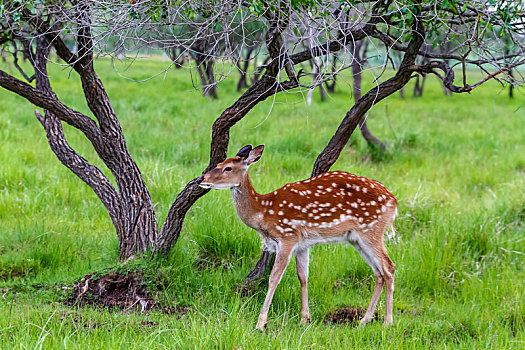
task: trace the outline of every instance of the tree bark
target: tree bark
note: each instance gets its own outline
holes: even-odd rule
[[[351,66],[353,78],[353,86],[354,104],[358,103],[362,96],[362,67],[365,61],[366,53],[367,46],[365,41],[361,40],[353,44],[353,51],[354,53]],[[368,127],[365,118],[363,121],[359,123],[360,130],[363,137],[369,145],[379,147],[382,151],[386,151],[386,145],[380,140],[372,134]]]

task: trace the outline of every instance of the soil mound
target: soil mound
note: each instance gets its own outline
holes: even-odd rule
[[[360,321],[364,315],[366,311],[363,307],[342,307],[332,311],[325,317],[324,322],[326,324],[335,324],[352,323],[356,323]],[[374,319],[377,320],[378,316],[377,311],[374,316]]]
[[[117,308],[123,311],[134,310],[145,312],[153,308],[155,303],[147,289],[143,284],[143,277],[135,273],[131,273],[124,275],[116,272],[100,276],[95,276],[92,274],[85,275],[80,282],[74,285],[68,300],[68,305],[92,305],[101,306],[109,308]]]

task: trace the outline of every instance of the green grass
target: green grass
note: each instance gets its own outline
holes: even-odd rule
[[[163,259],[140,259],[124,268],[145,270],[154,275],[160,270],[166,278],[158,300],[169,305],[191,307],[185,315],[121,313],[93,308],[65,307],[63,289],[90,272],[119,268],[117,239],[105,210],[90,189],[58,162],[49,148],[43,131],[33,114],[33,105],[2,89],[0,94],[0,349],[51,348],[311,348],[523,348],[525,341],[525,152],[523,92],[512,101],[496,82],[489,82],[470,94],[445,97],[436,79],[429,76],[423,97],[401,99],[397,93],[373,108],[368,119],[370,129],[390,146],[388,156],[369,148],[357,132],[333,168],[379,179],[398,197],[397,240],[386,243],[397,268],[394,326],[385,328],[379,321],[360,329],[353,325],[324,325],[325,314],[340,306],[367,306],[374,285],[370,269],[350,245],[325,245],[312,248],[309,287],[312,323],[306,327],[299,326],[300,292],[293,260],[277,290],[269,316],[268,332],[262,334],[253,331],[265,294],[264,287],[252,297],[242,297],[234,290],[257,261],[260,251],[259,236],[237,219],[229,191],[213,191],[198,201],[188,214],[180,240],[171,254]],[[205,100],[192,86],[188,71],[174,70],[142,84],[120,78],[107,61],[99,61],[97,67],[121,121],[130,148],[148,184],[161,221],[179,190],[207,166],[212,123],[237,97],[234,76],[220,85],[218,101]],[[294,92],[262,103],[231,131],[231,155],[246,143],[267,145],[262,160],[249,169],[256,189],[263,194],[288,182],[307,178],[318,153],[323,149],[352,103],[351,89],[340,83],[337,92],[322,104],[317,94],[313,105],[306,109],[301,94]],[[53,87],[66,103],[88,114],[76,76],[55,66],[51,70]],[[127,77],[142,79],[163,70],[162,62],[138,61],[130,68],[118,66]],[[65,128],[71,144],[90,161],[105,170],[86,140],[75,130]],[[372,80],[367,74],[364,81],[371,87]],[[384,313],[384,298],[377,309]],[[411,84],[405,90],[411,96]]]

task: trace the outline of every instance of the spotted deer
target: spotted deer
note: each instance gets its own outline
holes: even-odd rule
[[[392,324],[393,320],[392,312],[395,265],[389,257],[385,248],[383,238],[387,228],[392,228],[397,209],[397,199],[380,183],[371,179],[340,171],[327,172],[302,181],[288,184],[268,194],[258,194],[253,187],[248,172],[249,166],[260,159],[264,149],[264,144],[253,148],[249,145],[242,148],[235,157],[227,159],[205,174],[200,179],[200,186],[206,188],[231,190],[236,210],[241,220],[260,234],[266,249],[276,252],[276,258],[269,280],[268,291],[255,329],[263,330],[267,322],[267,315],[276,288],[280,281],[293,253],[296,259],[296,268],[301,287],[301,324],[307,324],[310,318],[309,313],[307,286],[310,247],[319,243],[340,242],[350,242],[372,269],[375,275],[375,285],[370,304],[359,325],[363,325],[372,320],[384,284],[386,291],[386,305],[385,324]]]

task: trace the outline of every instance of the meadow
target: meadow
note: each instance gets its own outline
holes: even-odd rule
[[[0,349],[67,349],[104,348],[112,349],[175,348],[203,349],[376,348],[420,349],[424,348],[517,349],[525,347],[525,119],[523,90],[517,90],[514,99],[494,80],[468,94],[445,96],[436,78],[428,77],[422,98],[411,97],[412,81],[406,88],[406,99],[396,94],[375,106],[368,116],[368,125],[375,135],[388,143],[387,155],[369,147],[357,131],[331,170],[342,170],[379,180],[397,196],[399,205],[395,239],[387,240],[387,249],[396,266],[396,288],[394,296],[394,326],[383,328],[384,294],[378,307],[380,320],[358,329],[357,324],[325,324],[326,315],[340,307],[368,306],[374,283],[372,271],[351,245],[322,245],[311,248],[309,290],[312,323],[300,327],[300,291],[293,258],[275,295],[266,332],[255,332],[254,327],[267,290],[263,283],[255,294],[243,295],[237,288],[258,259],[261,247],[258,235],[237,218],[229,191],[213,191],[200,199],[188,214],[181,237],[172,252],[166,257],[144,257],[122,265],[118,260],[118,241],[109,217],[91,189],[60,164],[48,146],[43,129],[33,114],[34,107],[16,95],[0,89]],[[126,134],[128,147],[142,171],[162,222],[170,204],[186,182],[199,175],[208,163],[212,121],[237,98],[235,73],[220,84],[218,100],[207,100],[193,86],[189,70],[171,70],[141,84],[125,77],[142,80],[162,71],[166,64],[156,60],[139,60],[130,66],[120,62],[118,75],[109,61],[99,60],[96,65]],[[337,90],[323,103],[316,92],[312,106],[305,106],[304,94],[296,91],[262,102],[231,130],[230,155],[246,144],[266,144],[262,160],[249,169],[255,189],[264,194],[289,182],[307,179],[316,158],[353,102],[348,77],[340,79]],[[171,314],[153,311],[147,313],[65,305],[69,288],[87,274],[111,271],[139,271],[149,278],[145,284],[155,284],[162,275],[162,289],[154,291],[157,303],[185,311]],[[88,114],[77,76],[55,65],[50,72],[56,93],[69,105]],[[86,140],[69,126],[65,131],[73,147],[108,174]],[[370,73],[364,76],[366,87],[374,84]]]

